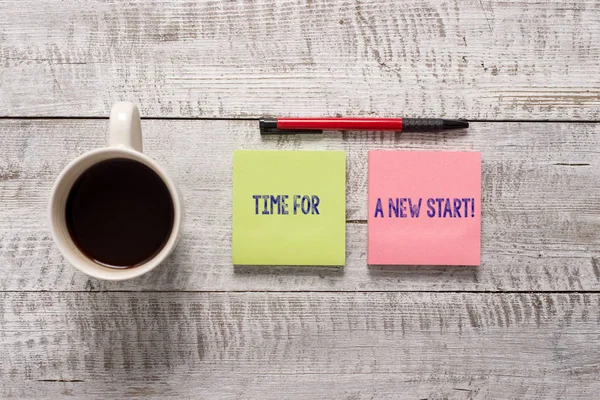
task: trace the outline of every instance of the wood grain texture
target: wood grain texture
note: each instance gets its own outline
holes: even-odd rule
[[[67,395],[86,398],[163,397],[242,399],[320,398],[337,399],[477,399],[498,398],[531,399],[594,399],[599,391],[600,297],[595,294],[298,293],[1,293],[0,298],[0,398],[54,398]]]
[[[5,120],[0,123],[0,265],[3,271],[0,290],[177,290],[240,291],[253,290],[334,291],[595,291],[600,289],[600,171],[598,124],[473,123],[467,134],[440,134],[348,133],[317,136],[260,137],[256,121],[143,121],[145,152],[170,170],[182,193],[185,211],[182,241],[169,261],[152,273],[134,281],[114,283],[88,279],[64,261],[51,241],[46,220],[46,209],[51,184],[67,162],[86,151],[106,145],[107,120],[49,120],[19,121]],[[367,159],[368,149],[396,149],[477,150],[483,153],[483,175],[482,266],[478,268],[464,267],[366,267],[366,230]],[[347,262],[346,268],[310,267],[233,267],[231,263],[231,216],[232,156],[235,149],[314,149],[345,150],[347,154]]]
[[[600,160],[600,123],[473,123],[467,134],[342,133],[320,136],[260,137],[256,121],[143,120],[145,152],[167,168],[181,189],[185,208],[183,237],[172,257],[154,272],[134,281],[115,283],[89,279],[64,261],[50,239],[45,212],[52,181],[71,158],[106,144],[107,119],[17,119],[44,116],[107,116],[114,101],[133,100],[147,117],[248,118],[263,115],[449,116],[475,119],[600,120],[600,5],[597,1],[461,0],[246,1],[242,2],[151,0],[104,1],[0,0],[0,118],[0,125],[0,398],[74,398],[369,399],[596,399],[600,390]],[[367,267],[366,262],[367,153],[372,149],[478,150],[483,154],[482,267]],[[232,156],[234,149],[343,150],[347,152],[347,267],[235,267],[231,265],[231,192]]]
[[[368,0],[317,2],[300,0],[275,2],[258,0],[240,2],[151,0],[65,2],[53,0],[5,0],[0,3],[0,116],[106,116],[115,101],[130,100],[140,104],[143,115],[158,117],[242,117],[262,115],[362,115],[449,116],[476,119],[600,119],[600,2],[585,0],[565,2],[520,0],[498,2],[489,0],[414,0],[410,1]]]

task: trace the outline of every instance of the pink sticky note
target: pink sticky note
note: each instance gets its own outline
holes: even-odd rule
[[[368,177],[368,265],[479,265],[481,241],[481,153],[475,152],[374,151],[370,151]]]

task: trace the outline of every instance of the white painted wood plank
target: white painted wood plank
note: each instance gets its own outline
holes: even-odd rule
[[[105,145],[108,120],[5,120],[0,122],[0,246],[1,290],[181,290],[240,291],[250,290],[399,291],[423,290],[428,291],[499,291],[522,290],[543,291],[600,290],[600,170],[598,124],[474,123],[467,133],[396,135],[392,133],[351,133],[316,136],[260,137],[256,121],[143,121],[145,151],[170,170],[182,193],[186,212],[182,239],[173,257],[150,275],[130,282],[108,283],[88,279],[64,261],[51,241],[46,220],[46,207],[52,182],[69,160],[88,150]],[[482,267],[463,267],[366,267],[366,186],[368,149],[396,149],[479,150],[483,157]],[[234,149],[304,149],[345,150],[347,154],[347,266],[343,269],[319,267],[233,267],[231,263],[231,221],[232,155]]]
[[[106,116],[114,101],[131,100],[140,104],[144,116],[237,117],[264,115],[312,115],[447,116],[477,119],[600,119],[600,2],[585,0],[567,2],[523,0],[497,2],[490,0],[413,0],[409,1],[375,0],[314,2],[299,0],[288,1],[198,2],[167,0],[104,1],[4,0],[0,4],[0,116]]]
[[[524,399],[594,399],[598,392],[600,298],[598,294],[487,294],[369,293],[4,293],[0,294],[0,398],[56,398],[67,395],[89,398],[164,397],[243,399],[320,398],[369,399],[373,398],[456,399],[515,398]]]

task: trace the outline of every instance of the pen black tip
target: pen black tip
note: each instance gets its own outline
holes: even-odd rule
[[[260,118],[259,121],[259,125],[261,132],[264,131],[272,129],[277,129],[277,119],[275,118]]]
[[[458,129],[464,129],[469,127],[469,125],[468,121],[462,120],[457,120],[443,119],[443,123],[442,128],[443,130]]]

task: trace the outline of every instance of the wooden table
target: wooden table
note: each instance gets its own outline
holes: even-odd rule
[[[91,1],[3,0],[0,9],[0,398],[88,398],[167,397],[241,399],[372,399],[598,398],[600,381],[600,3],[594,0],[552,1],[422,0],[290,1],[198,2],[165,0]],[[136,101],[143,113],[144,151],[171,171],[182,192],[186,210],[182,241],[168,263],[143,278],[115,284],[87,278],[65,262],[51,240],[45,214],[50,188],[59,171],[75,156],[106,144],[107,118],[112,103],[122,100]],[[478,267],[367,267],[366,262],[366,160],[370,149],[478,150],[483,154],[482,266]],[[318,149],[347,151],[347,266],[343,267],[234,267],[231,263],[232,153],[234,149]],[[474,121],[466,134],[424,134],[356,133],[260,138],[256,116],[460,116]]]

